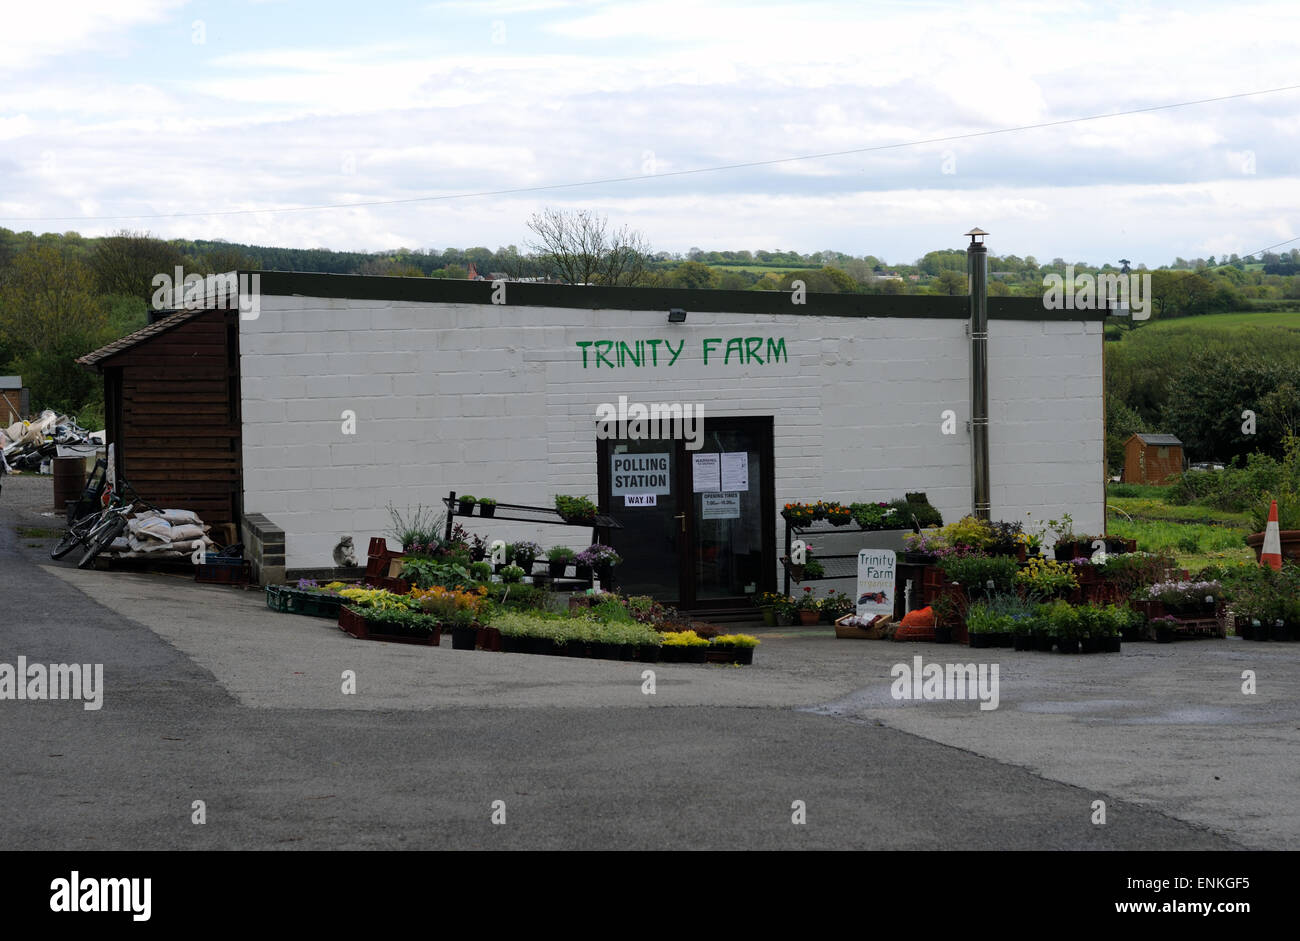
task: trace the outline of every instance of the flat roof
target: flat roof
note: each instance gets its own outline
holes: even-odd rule
[[[506,281],[507,305],[594,309],[666,311],[673,308],[696,311],[804,316],[882,317],[945,319],[969,319],[969,296],[807,293],[805,304],[792,304],[790,292],[587,286]],[[363,299],[435,303],[491,304],[494,287],[491,281],[290,272],[237,272],[241,276],[258,274],[260,295]],[[1106,310],[1047,310],[1040,297],[988,297],[987,304],[990,319],[1054,321],[1105,321]]]

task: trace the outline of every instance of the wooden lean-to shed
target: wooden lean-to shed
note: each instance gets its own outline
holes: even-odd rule
[[[1123,477],[1123,483],[1162,484],[1171,476],[1182,472],[1184,468],[1183,444],[1176,436],[1164,434],[1139,434],[1132,435],[1125,445],[1125,457]]]
[[[97,370],[104,377],[106,437],[114,451],[115,471],[145,499],[157,505],[192,510],[208,524],[239,523],[242,500],[240,386],[237,310],[182,310],[161,317],[140,330],[76,360],[80,365]]]
[[[0,376],[0,427],[8,426],[21,419],[27,418],[29,413],[29,390],[23,386],[21,376]]]

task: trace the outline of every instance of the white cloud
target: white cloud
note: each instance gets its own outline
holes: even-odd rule
[[[46,60],[97,51],[112,51],[112,44],[121,33],[139,25],[161,21],[173,10],[185,4],[185,0],[116,0],[106,3],[101,0],[64,0],[58,3],[34,2],[12,2],[5,5],[4,27],[0,32],[0,72],[15,72],[29,69]]]

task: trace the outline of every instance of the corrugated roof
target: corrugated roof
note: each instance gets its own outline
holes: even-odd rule
[[[1137,436],[1144,444],[1159,446],[1182,446],[1182,441],[1173,435],[1163,434],[1148,434],[1138,433]]]
[[[20,376],[0,376],[0,389],[22,389],[22,381]]]
[[[176,311],[135,332],[116,340],[101,348],[84,355],[76,360],[78,364],[87,367],[94,367],[104,360],[134,347],[142,342],[199,316],[206,312],[206,307],[197,309]]]

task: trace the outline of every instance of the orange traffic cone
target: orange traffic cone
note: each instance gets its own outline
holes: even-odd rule
[[[1282,562],[1277,504],[1275,499],[1271,504],[1260,559],[1261,565],[1267,565],[1275,570],[1280,571],[1282,567]]]

